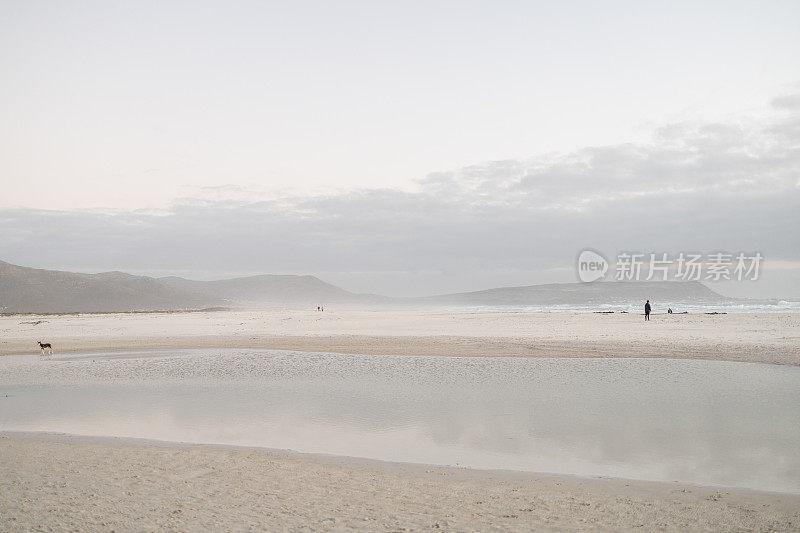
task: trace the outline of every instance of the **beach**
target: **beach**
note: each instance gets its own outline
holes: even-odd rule
[[[631,530],[794,531],[800,528],[800,493],[676,481],[630,479],[616,473],[612,477],[429,465],[422,462],[366,459],[357,452],[297,453],[294,445],[272,447],[191,443],[180,438],[109,436],[92,425],[84,437],[70,414],[63,429],[36,431],[0,429],[0,527],[10,531],[61,529],[132,531],[137,530],[345,530],[400,531],[439,529],[458,531],[593,530]],[[575,358],[658,358],[759,363],[800,366],[800,315],[756,314],[700,315],[654,315],[649,323],[633,314],[509,313],[425,311],[267,311],[2,316],[0,320],[0,352],[24,372],[2,378],[11,396],[20,391],[31,394],[53,381],[55,395],[89,385],[86,399],[103,389],[121,397],[154,387],[187,392],[185,405],[197,412],[216,404],[222,418],[228,408],[207,397],[201,408],[196,391],[222,391],[219,384],[242,372],[249,376],[270,356],[290,371],[298,357],[330,365],[333,354],[400,356],[463,356],[477,376],[483,375],[476,357],[574,358],[572,374],[586,375],[591,389],[594,372]],[[309,416],[312,421],[349,401],[359,385],[336,394],[326,393],[317,412],[308,405],[275,416]],[[516,418],[501,418],[471,438],[499,438],[498,449],[514,449],[504,435],[528,423],[523,410]],[[473,415],[460,399],[456,405],[443,404],[462,420],[448,429],[431,417],[427,431],[438,442],[463,442],[460,436],[445,434]],[[708,464],[714,464],[714,448],[723,471],[740,452],[714,441],[715,432],[710,432]],[[379,408],[376,428],[359,425],[360,436],[379,435],[385,443],[404,434],[380,429],[385,407]],[[649,430],[631,428],[632,447],[658,447],[657,434],[636,444]],[[259,391],[269,380],[235,382],[234,390]],[[341,363],[361,368],[367,381],[374,372],[364,361],[339,358]],[[53,343],[56,356],[40,358],[36,340]],[[447,370],[446,359],[409,367],[423,377],[433,363]],[[736,368],[726,362],[717,384],[723,388]],[[686,452],[692,433],[669,435]],[[312,425],[307,438],[330,439],[338,433],[321,433]],[[563,427],[563,439],[575,439],[575,421]],[[239,413],[230,424],[247,429],[247,415]],[[247,356],[247,349],[296,351]],[[703,383],[709,376],[680,377],[680,367],[674,379]],[[71,413],[74,397],[64,397],[64,412]],[[461,383],[450,379],[451,393],[441,393],[444,402]],[[147,429],[175,421],[153,418]],[[158,411],[158,396],[141,405]],[[647,380],[647,362],[633,382]],[[778,424],[791,424],[797,413],[782,416]],[[398,450],[415,447],[413,440],[396,443]],[[198,349],[205,352],[171,355],[173,350]],[[561,427],[558,417],[536,419]],[[5,396],[5,406],[27,400]],[[203,418],[190,418],[186,423],[200,427]],[[619,429],[602,436],[611,444]],[[551,384],[557,392],[560,377],[557,371]],[[648,420],[646,411],[628,420]],[[693,407],[698,421],[707,415]],[[152,354],[125,350],[162,350]],[[591,412],[580,420],[591,425]],[[217,348],[229,351],[204,356]],[[405,407],[416,405],[413,394]],[[542,371],[554,365],[543,360]],[[140,404],[134,397],[124,405]]]
[[[657,357],[718,360],[800,365],[800,314],[655,314],[647,324],[640,315],[622,313],[608,314],[582,313],[520,313],[447,311],[361,311],[327,309],[323,312],[290,310],[54,315],[0,315],[0,355],[38,352],[37,341],[50,342],[58,353],[134,349],[184,348],[255,348],[380,355],[502,356],[543,357]]]
[[[603,531],[800,532],[800,1],[653,2],[90,2],[0,1],[2,52],[0,194],[0,533],[38,531],[113,532],[216,531]]]
[[[63,529],[118,531],[193,530],[235,530],[310,531],[349,530],[404,531],[439,529],[458,531],[592,530],[637,530],[792,531],[800,527],[800,496],[679,484],[477,470],[392,463],[260,449],[176,444],[125,439],[93,438],[62,435],[3,433],[0,439],[0,506],[4,531]]]

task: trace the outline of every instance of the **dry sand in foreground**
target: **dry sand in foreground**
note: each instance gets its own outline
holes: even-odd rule
[[[174,529],[361,530],[399,531],[437,528],[462,531],[516,530],[632,530],[796,531],[800,526],[800,495],[702,487],[675,483],[660,483],[448,468],[307,455],[261,449],[158,443],[136,440],[41,434],[3,433],[0,442],[0,530],[68,529],[121,531]]]
[[[269,310],[180,313],[98,314],[74,315],[0,315],[0,354],[37,353],[36,341],[52,342],[57,352],[157,348],[263,348],[362,354],[560,357],[664,357],[756,362],[800,365],[800,314],[656,315],[646,324],[640,315],[629,314],[454,312],[416,311],[324,311]]]

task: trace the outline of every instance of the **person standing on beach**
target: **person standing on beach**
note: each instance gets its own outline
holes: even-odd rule
[[[651,306],[649,300],[649,298],[646,303],[644,308],[645,312],[645,321],[649,321],[649,317],[651,310]]]

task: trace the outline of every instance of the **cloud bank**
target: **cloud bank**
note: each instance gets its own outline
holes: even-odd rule
[[[180,199],[164,213],[138,211],[115,213],[21,209],[0,211],[0,260],[49,268],[175,273],[205,277],[244,273],[316,273],[355,289],[395,294],[440,292],[563,279],[581,248],[591,247],[613,255],[620,251],[665,252],[760,251],[768,260],[800,262],[800,93],[774,99],[772,118],[758,122],[674,124],[655,130],[650,143],[589,147],[572,153],[546,155],[523,160],[496,161],[426,176],[414,193],[376,187],[327,196],[293,197],[258,203]]]

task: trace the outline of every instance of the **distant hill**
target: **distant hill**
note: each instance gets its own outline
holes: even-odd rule
[[[177,277],[155,278],[116,272],[89,274],[28,268],[0,261],[0,313],[52,313],[156,311],[193,310],[219,306],[278,307],[305,307],[334,304],[341,305],[370,305],[389,301],[385,296],[355,294],[325,282],[313,276],[283,275],[263,275],[215,281],[194,281]]]
[[[158,280],[173,288],[195,295],[218,300],[232,304],[261,305],[285,305],[298,304],[309,305],[373,303],[388,301],[386,297],[353,293],[309,275],[259,275],[247,277],[212,281],[195,281],[177,277],[165,277]]]
[[[586,283],[564,283],[498,288],[472,292],[449,294],[410,299],[407,303],[415,305],[488,306],[586,305],[594,305],[639,302],[645,299],[663,302],[691,302],[711,304],[729,302],[733,299],[720,295],[697,281],[680,282],[672,281],[653,281],[649,282],[608,282]]]
[[[0,261],[0,313],[49,313],[96,312],[196,309],[215,305],[214,301],[175,289],[150,277],[136,276],[119,272],[109,272],[97,274],[87,274],[29,268],[14,265]]]
[[[86,274],[21,267],[0,261],[0,313],[41,313],[110,312],[193,310],[212,307],[304,307],[327,306],[373,308],[421,308],[432,307],[585,305],[624,304],[650,299],[654,301],[711,304],[729,302],[733,299],[722,296],[698,282],[628,282],[570,283],[497,288],[479,291],[414,298],[391,298],[377,295],[353,293],[325,282],[313,276],[285,275],[262,275],[215,281],[196,281],[175,277],[155,278],[116,272]]]

